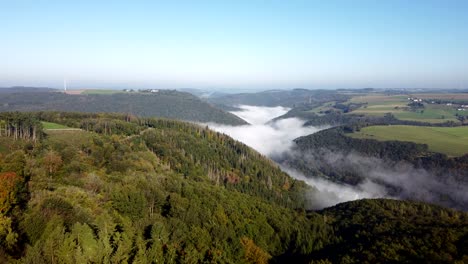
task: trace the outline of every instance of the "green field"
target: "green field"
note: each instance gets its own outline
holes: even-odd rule
[[[426,99],[433,99],[437,100],[437,99],[441,100],[450,101],[454,103],[460,102],[461,103],[467,103],[468,101],[468,93],[423,93],[419,94],[414,94],[414,96],[419,98]]]
[[[323,115],[325,114],[319,112],[324,112],[333,109],[333,105],[337,104],[336,103],[336,101],[330,101],[325,103],[320,106],[314,108],[308,111],[308,112],[317,114],[318,115]]]
[[[438,105],[426,104],[424,109],[417,111],[404,111],[394,112],[395,117],[401,120],[421,121],[425,122],[436,123],[441,123],[449,121],[459,122],[456,117],[457,112],[461,115],[466,115],[468,112],[457,111],[457,110],[451,107],[443,105]]]
[[[98,89],[86,89],[80,94],[89,94],[87,95],[96,94],[100,94],[109,95],[119,93],[125,93],[124,91],[120,90],[116,90]]]
[[[44,129],[70,129],[70,127],[67,127],[67,126],[55,123],[47,122],[43,121],[41,122],[42,124]]]
[[[361,129],[362,130],[349,135],[356,138],[366,138],[380,140],[384,141],[389,140],[409,141],[428,145],[430,151],[443,153],[452,156],[459,156],[468,153],[468,126],[458,127],[438,127],[416,126],[393,125],[391,126],[372,126]]]
[[[459,122],[455,114],[464,115],[468,115],[468,111],[458,111],[453,107],[442,104],[425,104],[425,108],[415,111],[411,111],[408,106],[408,99],[409,95],[367,95],[363,96],[356,96],[349,100],[350,103],[366,103],[368,104],[350,112],[356,114],[362,114],[378,116],[382,116],[388,113],[392,113],[397,118],[401,120],[426,122],[431,123],[443,123],[448,121]]]
[[[403,111],[402,108],[406,107],[408,103],[407,100],[407,96],[405,95],[390,96],[384,95],[367,95],[363,96],[358,96],[354,97],[349,100],[350,103],[368,103],[360,108],[353,111],[353,113],[359,113],[371,115],[375,115],[382,116],[387,113],[392,113],[399,112]]]

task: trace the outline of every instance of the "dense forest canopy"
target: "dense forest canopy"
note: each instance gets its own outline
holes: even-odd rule
[[[352,128],[344,126],[327,129],[311,135],[301,137],[295,140],[295,147],[291,152],[276,160],[283,165],[296,170],[311,178],[318,177],[333,181],[342,184],[348,184],[354,186],[360,186],[370,181],[383,187],[386,191],[380,193],[396,197],[431,202],[446,206],[467,210],[467,198],[465,194],[468,186],[468,154],[457,157],[450,157],[444,154],[429,151],[428,146],[424,144],[392,140],[388,141],[381,141],[373,139],[351,137]]]
[[[29,88],[31,89],[21,89],[6,93],[0,97],[0,112],[13,111],[50,111],[87,112],[91,113],[95,112],[126,113],[140,116],[151,117],[159,117],[200,122],[214,122],[222,124],[237,125],[247,124],[246,122],[238,117],[215,107],[188,93],[181,92],[170,90],[160,90],[154,93],[149,92],[145,93],[138,93],[93,94],[71,95],[56,91]]]
[[[230,94],[209,98],[208,101],[219,105],[223,105],[227,107],[231,106],[242,105],[267,106],[271,107],[272,106],[297,107],[304,105],[318,104],[329,101],[345,101],[350,98],[349,95],[332,90],[319,90],[297,89],[291,90],[274,90],[252,93]]]
[[[0,115],[0,120],[14,123],[26,116],[35,122],[53,122],[80,130],[43,129],[35,142],[32,138],[1,134],[0,142],[0,262],[39,263],[106,263],[113,262],[146,263],[357,263],[393,262],[460,263],[467,260],[468,214],[421,203],[386,200],[364,200],[347,203],[317,212],[307,210],[306,194],[315,190],[290,177],[279,169],[277,165],[246,146],[226,136],[196,125],[164,119],[140,118],[131,115],[78,113],[40,112],[36,113],[9,113]]]

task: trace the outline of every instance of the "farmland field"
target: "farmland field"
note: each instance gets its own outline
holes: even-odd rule
[[[119,93],[125,93],[125,92],[121,90],[117,90],[101,89],[85,89],[87,90],[82,90],[84,91],[80,94],[87,94],[89,95],[94,94],[98,94],[109,95]]]
[[[434,99],[445,100],[455,102],[468,102],[468,93],[445,93],[441,94],[435,93],[423,93],[421,94],[414,94],[414,96],[419,98],[426,99]]]
[[[78,95],[82,94],[85,90],[68,90],[64,92],[67,94],[72,95]]]
[[[455,114],[457,114],[457,110],[451,107],[443,105],[431,104],[426,104],[425,108],[418,111],[402,111],[394,112],[395,117],[401,120],[407,120],[420,121],[434,123],[442,123],[447,121],[451,121],[458,122],[456,118]],[[465,114],[468,112],[460,112],[459,114]]]
[[[401,120],[416,121],[435,123],[443,123],[448,121],[459,122],[455,114],[464,115],[468,115],[468,111],[458,111],[454,107],[443,104],[432,104],[424,103],[424,108],[411,111],[408,105],[408,97],[413,97],[408,95],[366,95],[364,96],[356,96],[349,100],[350,103],[368,103],[365,105],[351,112],[355,114],[364,114],[369,115],[382,116],[388,113],[392,113],[397,118]],[[432,95],[426,98],[431,98],[434,96]],[[417,98],[421,98],[423,97],[418,95]],[[453,98],[452,94],[449,98]]]
[[[391,126],[372,126],[361,129],[361,131],[348,135],[357,138],[365,138],[385,141],[389,140],[408,141],[428,145],[430,151],[443,153],[452,156],[459,156],[468,153],[468,126],[454,127],[438,127],[416,126],[393,125]]]
[[[387,113],[392,113],[402,111],[398,109],[407,107],[407,96],[405,95],[392,96],[380,95],[367,95],[363,96],[356,96],[349,100],[350,103],[366,103],[368,104],[358,109],[353,111],[353,113],[359,113],[371,115],[377,115],[382,116]]]

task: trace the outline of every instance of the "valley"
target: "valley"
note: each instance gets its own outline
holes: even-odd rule
[[[468,1],[342,1],[255,1],[247,0],[225,1],[82,1],[1,1],[0,55],[0,264],[388,264],[468,264]]]
[[[309,210],[321,205],[317,197],[324,198],[317,189],[289,176],[270,160],[243,144],[227,136],[198,125],[164,119],[140,118],[118,114],[44,112],[40,113],[0,113],[1,126],[11,132],[0,135],[1,223],[0,258],[1,262],[38,263],[75,262],[145,262],[186,263],[191,262],[280,263],[293,261],[297,263],[326,263],[330,262],[401,259],[412,261],[420,261],[430,258],[437,261],[464,260],[468,217],[466,213],[423,203],[382,199],[353,201],[318,211]],[[35,140],[26,132],[35,129],[38,136]],[[81,130],[49,129],[64,126]],[[394,234],[411,234],[403,238]]]
[[[275,128],[284,140],[281,148],[274,145],[281,140],[271,140],[261,127],[248,126],[229,129],[212,128],[225,133],[253,147],[274,160],[288,173],[316,187],[321,195],[336,203],[355,199],[385,197],[423,201],[466,210],[468,176],[466,172],[468,147],[465,143],[468,133],[459,107],[464,104],[464,93],[450,95],[451,103],[459,102],[454,106],[446,106],[447,102],[435,104],[435,100],[448,100],[444,93],[417,94],[422,98],[418,111],[430,111],[428,107],[439,107],[447,114],[447,118],[430,120],[423,115],[414,112],[410,93],[402,95],[393,95],[386,91],[345,91],[349,99],[340,103],[329,101],[330,93],[324,98],[320,97],[313,99],[317,101],[324,100],[319,104],[304,102],[279,116],[270,111],[272,121],[267,122],[262,126]],[[299,125],[282,127],[280,123],[295,119]],[[265,110],[253,111],[250,115],[254,116],[270,108],[257,106]],[[275,153],[262,151],[269,148],[282,150]],[[244,133],[257,136],[243,136]],[[411,118],[403,118],[411,115],[415,116]],[[326,203],[328,207],[334,204]]]

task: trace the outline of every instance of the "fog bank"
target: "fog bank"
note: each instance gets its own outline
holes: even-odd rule
[[[244,105],[241,105],[236,107],[242,110],[236,111],[231,111],[231,113],[245,120],[250,124],[255,125],[262,125],[266,123],[276,117],[283,115],[288,112],[290,108],[280,106],[274,107],[264,107]]]
[[[459,182],[455,182],[453,178],[447,177],[438,177],[433,173],[421,168],[415,168],[412,164],[402,161],[396,163],[377,158],[364,156],[357,153],[351,153],[345,154],[326,150],[322,150],[318,156],[316,152],[307,154],[302,153],[298,158],[312,164],[319,164],[324,162],[338,170],[354,172],[363,177],[365,182],[373,185],[366,185],[362,184],[357,187],[367,193],[371,193],[380,192],[382,196],[388,196],[390,192],[389,186],[394,190],[393,195],[396,198],[422,201],[465,210],[468,203],[468,186]]]
[[[293,140],[298,137],[311,134],[322,129],[314,127],[303,127],[304,121],[296,118],[283,119],[273,122],[268,122],[271,120],[286,113],[290,109],[283,107],[267,107],[247,106],[243,105],[238,107],[243,110],[230,112],[248,121],[251,125],[234,126],[211,123],[205,124],[214,130],[226,134],[239,141],[253,148],[262,154],[273,159],[291,151],[293,144]]]
[[[274,160],[282,157],[285,155],[293,155],[294,139],[303,136],[315,133],[325,128],[309,127],[303,127],[305,121],[295,118],[290,118],[273,121],[271,120],[286,113],[290,109],[282,107],[267,107],[247,106],[243,105],[237,107],[243,110],[230,112],[248,121],[251,125],[233,126],[223,125],[211,123],[207,124],[211,129],[228,135],[237,140],[242,142],[268,157]],[[369,198],[384,197],[381,186],[368,182],[360,186],[341,185],[318,177],[306,177],[301,173],[296,170],[284,166],[280,166],[283,170],[293,177],[304,181],[315,188],[312,192],[308,194],[311,209],[319,209],[331,206],[339,203],[358,199]]]
[[[339,203],[366,198],[390,198],[390,196],[386,195],[384,190],[381,186],[370,181],[366,181],[362,184],[358,186],[354,186],[336,183],[317,177],[307,177],[302,173],[294,169],[283,166],[281,166],[282,170],[286,172],[291,176],[303,181],[316,189],[309,193],[308,192],[307,197],[309,208],[316,210],[321,209],[335,205]]]
[[[207,124],[211,129],[224,133],[244,143],[270,158],[280,163],[282,169],[293,177],[302,180],[315,188],[308,196],[311,209],[319,209],[332,206],[338,203],[365,198],[390,198],[418,200],[461,209],[468,203],[468,186],[458,184],[448,179],[444,180],[423,169],[415,168],[412,164],[405,162],[397,163],[376,158],[364,156],[357,153],[349,153],[345,154],[324,149],[310,150],[306,152],[302,152],[295,149],[293,140],[299,137],[315,133],[323,129],[315,127],[303,127],[304,121],[296,118],[283,119],[275,121],[271,120],[286,113],[290,109],[282,107],[261,107],[244,105],[238,107],[242,110],[230,112],[248,121],[251,125],[235,126],[230,126],[215,124]],[[288,159],[300,161],[301,166],[310,166],[312,172],[323,166],[343,175],[359,175],[362,179],[361,183],[354,185],[339,184],[316,175],[305,175],[299,171],[289,167]]]

